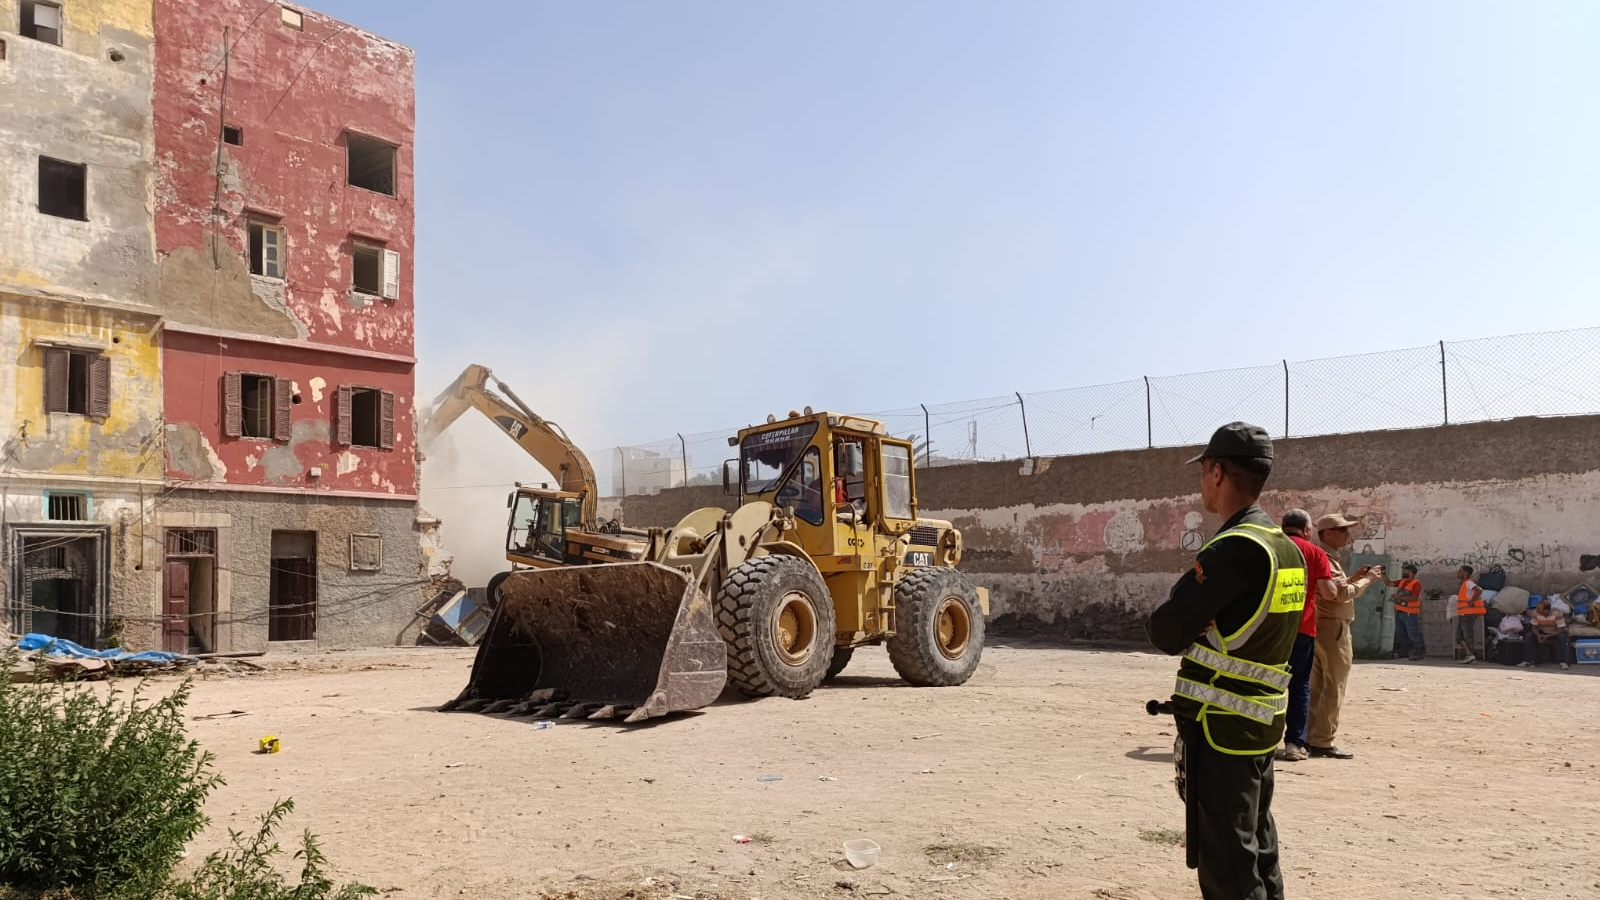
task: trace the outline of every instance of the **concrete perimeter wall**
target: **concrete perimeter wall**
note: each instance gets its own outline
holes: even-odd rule
[[[1538,593],[1566,590],[1596,573],[1579,573],[1580,554],[1600,554],[1600,416],[1505,421],[1433,428],[1278,440],[1278,464],[1261,503],[1273,516],[1298,505],[1317,515],[1337,511],[1362,519],[1356,549],[1420,564],[1423,586],[1453,593],[1457,565],[1504,565],[1510,582]],[[1038,630],[1084,638],[1142,638],[1142,616],[1159,603],[1219,521],[1201,512],[1197,471],[1181,464],[1198,450],[1169,448],[1021,461],[984,463],[919,470],[918,491],[922,515],[953,520],[964,533],[967,550],[961,567],[993,590],[992,618],[998,630]],[[719,487],[696,487],[603,501],[603,508],[621,507],[630,526],[669,525],[694,507],[729,505]]]

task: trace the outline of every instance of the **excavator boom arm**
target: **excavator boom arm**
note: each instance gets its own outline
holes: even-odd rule
[[[470,408],[475,408],[491,420],[537,462],[557,478],[561,490],[582,494],[581,515],[585,529],[595,527],[598,503],[594,470],[586,456],[566,435],[559,426],[537,415],[485,366],[473,364],[466,367],[453,383],[438,395],[423,421],[418,437],[420,446],[425,449]]]

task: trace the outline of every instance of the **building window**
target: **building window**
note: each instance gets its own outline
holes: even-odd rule
[[[300,11],[286,7],[282,7],[280,13],[281,21],[288,27],[297,30],[303,30],[303,16]]]
[[[65,413],[103,419],[109,415],[110,375],[110,359],[99,352],[58,347],[45,347],[45,407],[47,413]]]
[[[165,555],[169,557],[184,556],[215,556],[216,540],[216,531],[211,529],[167,529],[165,537]]]
[[[358,293],[397,300],[399,293],[399,254],[376,245],[352,241],[352,289]]]
[[[46,501],[47,519],[54,521],[84,521],[88,519],[88,496],[80,493],[52,493],[47,494]]]
[[[230,372],[223,376],[223,436],[265,439],[283,442],[290,440],[291,385],[287,379],[254,373]]]
[[[277,279],[284,278],[283,252],[285,237],[283,228],[275,223],[262,220],[251,220],[249,224],[250,259],[250,273],[254,275]]]
[[[395,395],[391,392],[363,386],[341,385],[337,390],[335,403],[336,441],[342,445],[390,450],[394,447]]]
[[[21,4],[21,34],[25,37],[60,46],[62,37],[62,9],[59,4],[32,0],[24,0]]]
[[[41,213],[58,217],[83,221],[87,220],[86,207],[87,165],[67,162],[41,156],[39,162],[38,208]]]
[[[395,177],[396,147],[383,142],[347,132],[347,184],[390,196],[395,196]]]
[[[224,126],[223,131],[223,139],[226,144],[237,146],[242,146],[243,142],[243,133],[242,128],[235,126]]]
[[[382,570],[383,554],[383,545],[382,536],[378,534],[350,534],[350,571],[378,571]]]

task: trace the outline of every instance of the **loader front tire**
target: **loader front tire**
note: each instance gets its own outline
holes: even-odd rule
[[[499,593],[501,585],[513,572],[505,571],[492,576],[485,589],[485,596],[488,607],[491,612],[499,605]]]
[[[895,586],[896,632],[886,641],[889,655],[896,672],[907,682],[916,686],[954,686],[966,682],[978,666],[985,640],[985,622],[976,589],[964,574],[947,567],[913,568]]]
[[[731,571],[718,594],[718,625],[727,647],[728,678],[735,688],[750,697],[781,696],[797,699],[806,697],[823,681],[832,660],[835,635],[835,614],[832,599],[818,571],[809,560],[791,556],[775,555],[748,560]]]

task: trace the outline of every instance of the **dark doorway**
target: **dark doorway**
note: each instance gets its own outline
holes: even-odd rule
[[[315,638],[317,592],[316,553],[316,532],[274,531],[271,536],[269,641],[309,641]]]
[[[96,625],[92,607],[86,603],[82,580],[74,578],[42,578],[31,582],[32,618],[33,629],[37,632],[69,640],[87,647],[93,647],[96,640]]]
[[[12,630],[20,633],[35,632],[73,641],[87,647],[97,647],[106,619],[103,592],[106,573],[104,546],[106,531],[103,527],[63,525],[59,527],[31,526],[7,526],[11,558],[14,562],[11,586]]]
[[[167,529],[165,537],[165,560],[163,572],[163,600],[162,617],[163,649],[177,653],[214,652],[216,637],[216,531],[208,529]]]

